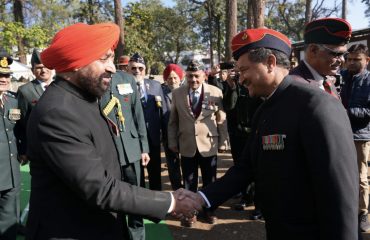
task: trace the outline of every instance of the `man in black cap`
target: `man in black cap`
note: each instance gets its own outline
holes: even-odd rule
[[[32,54],[31,61],[32,71],[35,77],[35,79],[30,82],[23,85],[19,87],[18,92],[19,103],[22,110],[25,114],[25,116],[22,116],[22,124],[26,127],[28,117],[32,109],[38,101],[48,85],[50,84],[52,78],[52,74],[51,70],[45,67],[41,61],[40,54],[37,49],[34,49]]]
[[[147,129],[149,148],[149,153],[150,161],[146,161],[149,181],[149,188],[152,190],[162,190],[161,181],[161,158],[160,153],[161,133],[165,128],[166,121],[164,117],[167,112],[167,105],[163,103],[164,95],[160,82],[153,80],[145,79],[145,72],[146,68],[144,59],[136,52],[130,59],[129,64],[129,72],[135,77],[142,107],[144,112],[144,116]]]
[[[288,38],[282,34],[270,29],[247,29],[236,35],[232,41],[233,54],[240,72],[240,83],[247,87],[251,96],[263,97],[265,100],[254,115],[249,144],[241,156],[240,163],[230,168],[225,175],[196,194],[190,193],[202,205],[215,208],[246,187],[251,181],[255,180],[256,199],[265,219],[267,240],[353,240],[358,239],[358,171],[352,133],[347,114],[340,101],[321,90],[296,80],[289,75],[291,46]]]
[[[347,52],[347,47],[346,45],[349,41],[352,32],[350,24],[346,20],[338,18],[325,18],[321,19],[315,20],[306,25],[304,31],[305,53],[305,57],[296,68],[292,69],[290,73],[292,75],[297,79],[302,80],[320,88],[337,98],[340,98],[334,86],[335,80],[335,75],[338,75],[340,68],[344,62],[344,56]]]
[[[18,101],[14,92],[9,91],[12,73],[9,66],[14,60],[4,52],[0,52],[0,140],[0,222],[0,239],[5,240],[16,240],[17,226],[19,218],[20,207],[19,203],[20,183],[20,168],[17,155],[22,153],[25,149],[20,149],[20,140],[22,140],[19,121],[21,117],[21,112],[18,106]]]
[[[205,83],[206,76],[204,70],[204,65],[194,60],[191,61],[186,70],[186,76],[187,84],[173,90],[171,112],[168,127],[168,147],[174,152],[179,152],[181,155],[181,164],[185,189],[196,192],[198,188],[198,167],[201,171],[203,186],[206,186],[216,180],[217,164],[217,152],[226,150],[227,144],[227,135],[226,116],[223,109],[222,100],[223,95],[220,89],[214,86]],[[215,224],[216,219],[214,212],[208,209],[205,213],[205,221],[211,224]],[[189,227],[196,221],[196,217],[180,223],[184,226]]]

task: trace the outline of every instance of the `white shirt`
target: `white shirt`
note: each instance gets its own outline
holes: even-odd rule
[[[42,89],[43,89],[44,92],[46,90],[46,86],[50,85],[49,84],[49,83],[43,81],[37,80],[40,84]]]
[[[319,87],[323,90],[325,90],[323,85],[324,77],[317,72],[305,59],[303,60],[306,65],[313,76],[314,80],[318,82],[319,83]]]

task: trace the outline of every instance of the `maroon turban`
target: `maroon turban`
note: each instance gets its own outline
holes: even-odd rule
[[[181,67],[175,64],[169,64],[165,69],[163,73],[163,80],[166,81],[167,81],[168,78],[171,72],[174,71],[179,77],[181,81],[184,75],[184,72]]]
[[[116,24],[110,23],[105,23],[90,25],[78,23],[60,30],[54,37],[50,46],[41,53],[41,58],[42,62],[47,68],[56,70],[56,72],[69,72],[87,65],[103,56],[109,49],[114,49],[118,43],[120,29]]]

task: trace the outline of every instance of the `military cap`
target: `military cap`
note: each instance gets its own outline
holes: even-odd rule
[[[238,60],[240,56],[249,51],[253,49],[262,48],[266,48],[276,50],[285,53],[288,57],[291,52],[291,44],[289,39],[283,34],[274,30],[265,28],[259,29],[247,29],[239,33],[233,37],[232,42],[232,50],[234,59]]]
[[[5,50],[1,49],[0,50],[0,73],[3,74],[11,74],[12,72],[9,65],[11,65],[13,61],[12,57],[10,56],[9,55]]]
[[[145,65],[145,61],[144,60],[139,54],[139,52],[138,54],[137,52],[133,54],[130,59],[130,62],[135,62],[140,63],[144,65]]]
[[[201,70],[204,71],[205,69],[205,68],[204,64],[197,60],[192,60],[188,65],[186,71],[197,71]]]
[[[129,56],[120,56],[118,60],[118,65],[128,65],[130,58]]]
[[[36,49],[34,49],[31,57],[31,63],[32,67],[37,64],[42,64],[40,56],[40,52]]]
[[[304,35],[304,42],[307,44],[311,43],[340,45],[348,43],[350,39],[352,31],[351,26],[346,20],[339,18],[324,18],[318,19],[310,22],[305,26]]]

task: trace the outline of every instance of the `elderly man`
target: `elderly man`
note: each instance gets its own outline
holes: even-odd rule
[[[134,76],[136,80],[144,114],[147,130],[149,149],[150,162],[148,163],[147,167],[149,182],[149,188],[153,190],[162,190],[161,179],[161,158],[160,153],[161,149],[160,145],[161,141],[161,131],[164,131],[166,123],[164,116],[167,114],[167,105],[163,103],[164,96],[160,83],[156,81],[145,79],[145,72],[146,68],[144,59],[136,52],[130,59],[129,64],[129,72]]]
[[[217,154],[218,150],[225,150],[227,143],[227,136],[226,117],[223,110],[221,90],[214,86],[209,85],[205,83],[206,76],[204,70],[204,66],[197,61],[193,60],[187,67],[186,72],[187,85],[184,85],[172,92],[172,101],[170,118],[168,126],[168,146],[174,152],[179,152],[181,155],[181,164],[184,184],[186,189],[196,192],[198,188],[198,166],[201,170],[203,186],[206,186],[216,180],[217,162]],[[215,224],[216,218],[213,211],[205,211],[205,220],[211,224]],[[194,218],[187,221],[182,221],[182,225],[190,228],[197,219]]]
[[[163,137],[162,139],[166,157],[169,177],[171,184],[172,189],[176,190],[182,187],[182,178],[180,166],[180,157],[178,152],[174,152],[168,148],[168,131],[166,123],[163,133]],[[164,92],[165,103],[167,104],[167,108],[170,109],[172,102],[172,91],[180,87],[181,82],[184,76],[184,72],[181,67],[176,64],[170,64],[163,70],[163,76],[164,84],[162,84],[163,94]],[[167,123],[169,121],[170,111],[167,111],[166,115],[164,116]]]
[[[176,212],[177,216],[191,217],[194,213],[195,207],[193,203],[183,206],[177,204],[178,194],[147,190],[122,181],[121,167],[113,139],[111,134],[117,134],[117,127],[103,115],[98,100],[109,87],[112,75],[115,71],[113,51],[119,39],[119,27],[111,22],[93,25],[78,23],[65,28],[58,32],[49,47],[41,53],[41,59],[45,66],[56,71],[56,79],[48,88],[30,115],[27,134],[34,139],[28,142],[28,153],[32,178],[31,187],[30,210],[27,225],[27,239],[129,239],[127,225],[122,215],[125,213],[163,219],[168,212]]]
[[[343,19],[337,18],[325,18],[321,19],[315,20],[306,25],[304,31],[305,53],[305,57],[296,68],[292,69],[290,73],[292,75],[297,79],[318,87],[339,99],[339,97],[334,85],[335,81],[335,75],[339,74],[339,71],[344,62],[344,56],[347,52],[347,44],[351,36],[351,27],[349,23]]]
[[[290,66],[289,56],[291,49],[290,41],[285,35],[270,29],[247,29],[236,35],[232,41],[233,54],[240,72],[240,81],[249,91],[250,95],[263,97],[265,101],[256,112],[252,124],[252,134],[249,139],[250,144],[241,157],[240,163],[230,168],[225,175],[213,184],[209,185],[197,194],[192,193],[194,198],[198,200],[200,204],[215,208],[243,189],[254,179],[256,190],[256,199],[265,219],[268,240],[292,239],[309,240],[349,240],[358,239],[358,171],[355,159],[356,155],[350,124],[345,110],[339,101],[323,91],[299,81],[288,75]]]
[[[20,207],[19,204],[20,180],[20,174],[18,158],[18,152],[20,155],[22,151],[18,151],[19,143],[22,138],[19,121],[21,117],[21,112],[18,106],[18,102],[15,93],[9,91],[12,73],[9,66],[14,60],[4,52],[0,52],[0,137],[0,189],[0,239],[5,240],[16,240],[17,226],[19,218]]]
[[[365,232],[370,230],[370,223],[368,219],[369,196],[368,175],[368,165],[370,146],[370,73],[367,69],[367,66],[369,61],[368,48],[362,44],[355,44],[350,47],[346,59],[347,70],[342,72],[344,83],[341,94],[343,104],[347,110],[351,124],[353,133],[354,141],[357,153],[357,159],[360,178],[359,219],[359,223],[361,231]]]

